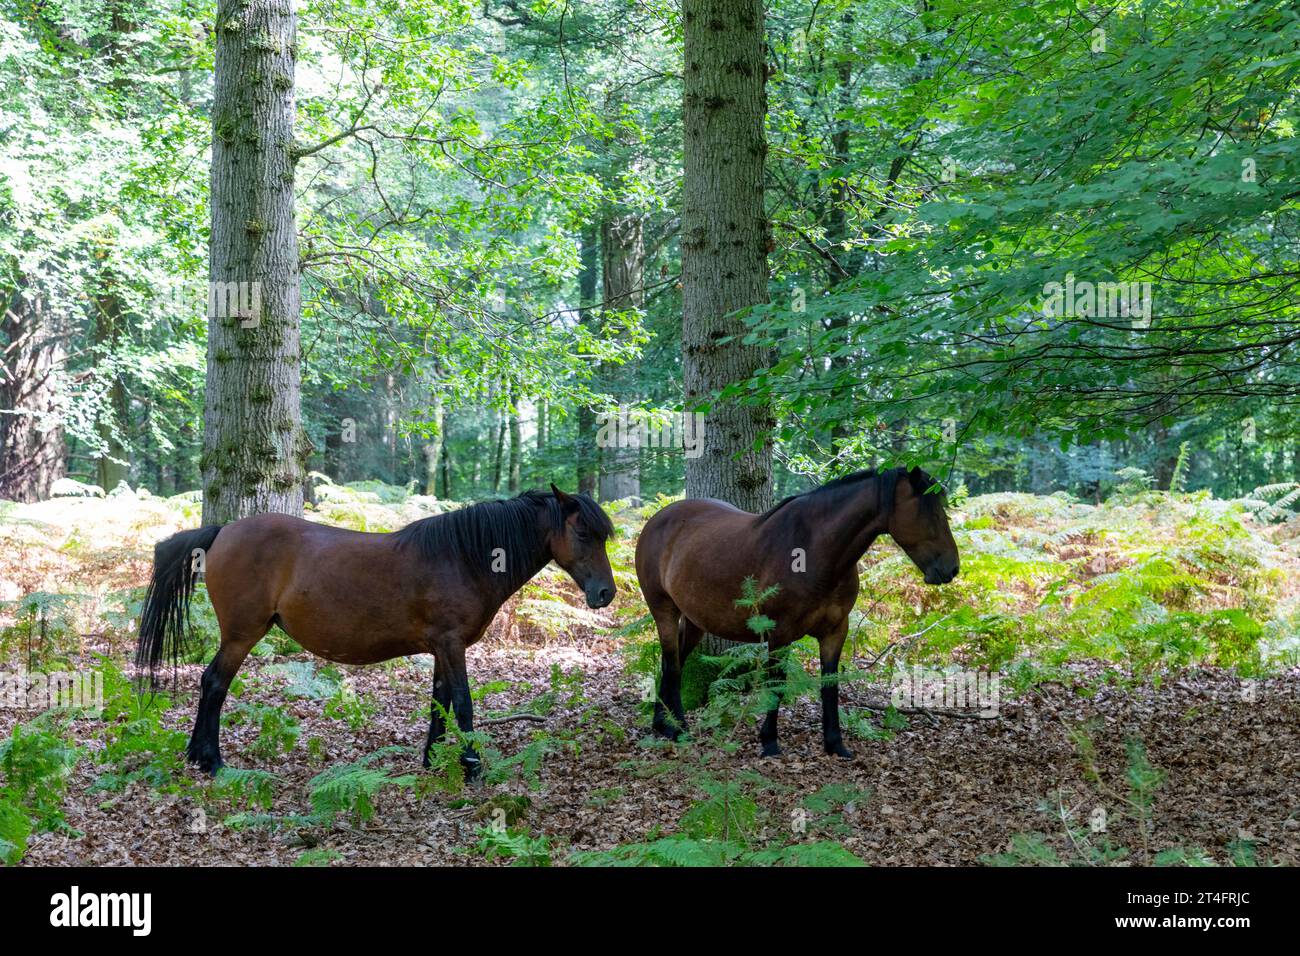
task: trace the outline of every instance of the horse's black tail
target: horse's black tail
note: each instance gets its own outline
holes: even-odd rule
[[[222,525],[209,525],[198,529],[180,532],[156,544],[153,573],[143,604],[135,662],[139,669],[147,668],[152,676],[165,655],[175,666],[184,647],[190,629],[189,608],[198,574],[202,570],[206,552],[212,545],[221,530]]]

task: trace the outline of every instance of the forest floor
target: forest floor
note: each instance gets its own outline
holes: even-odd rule
[[[25,864],[289,865],[294,863],[423,865],[582,862],[582,852],[654,845],[681,855],[721,845],[730,860],[763,849],[795,862],[801,845],[833,844],[872,865],[1017,863],[1300,863],[1300,671],[1291,655],[1228,665],[1207,651],[1152,668],[1149,656],[1045,658],[1022,653],[996,663],[1003,676],[995,714],[877,711],[900,670],[885,671],[881,651],[906,633],[885,613],[875,614],[852,658],[859,675],[841,689],[853,760],[823,756],[816,694],[804,693],[781,709],[781,757],[759,758],[756,718],[700,711],[698,739],[673,746],[649,737],[645,695],[647,647],[633,584],[610,612],[586,612],[574,587],[552,570],[508,606],[468,660],[480,718],[529,712],[539,719],[490,724],[489,781],[461,784],[454,773],[421,771],[417,752],[427,725],[432,662],[417,657],[364,668],[321,668],[282,637],[248,661],[222,723],[225,762],[246,772],[245,787],[215,785],[146,747],[123,746],[101,718],[71,714],[58,726],[80,750],[61,783],[62,821],[29,836]],[[0,578],[11,670],[31,648],[30,595],[37,593],[47,642],[63,641],[62,664],[83,667],[98,653],[125,662],[130,650],[129,606],[114,611],[111,595],[141,586],[147,578],[152,540],[195,521],[178,502],[61,499],[0,514]],[[1251,527],[1270,549],[1269,627],[1254,636],[1277,644],[1276,619],[1292,623],[1297,584],[1295,538]],[[159,727],[140,738],[160,751],[191,726],[201,663],[179,666],[175,695],[160,698]],[[310,818],[323,773],[356,768],[365,799],[349,798],[348,811]],[[906,634],[935,619],[932,608],[909,608]],[[0,736],[34,714],[2,707]],[[936,648],[943,661],[972,661],[969,646]],[[82,603],[59,619],[61,590],[81,593]],[[1054,546],[1059,557],[1079,536],[1066,534]],[[395,525],[413,515],[388,507]]]

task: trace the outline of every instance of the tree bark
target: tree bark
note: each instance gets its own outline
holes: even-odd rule
[[[589,405],[584,405],[577,410],[576,421],[576,453],[577,491],[582,494],[595,495],[598,475],[598,450],[596,444],[596,427],[595,412]],[[596,225],[588,224],[581,233],[581,270],[579,276],[579,291],[580,323],[590,326],[595,320],[594,312],[600,268],[599,233]]]
[[[494,442],[495,448],[492,487],[492,493],[496,493],[500,490],[506,429],[505,414],[502,410],[498,409],[495,414]]]
[[[454,500],[453,495],[451,460],[452,455],[450,445],[444,440],[441,470],[442,474],[442,498],[449,501]]]
[[[99,356],[110,360],[104,363],[110,370],[112,377],[107,390],[107,404],[98,411],[97,431],[105,449],[96,462],[97,484],[107,492],[115,489],[119,483],[128,479],[129,469],[126,463],[128,452],[122,439],[128,423],[128,402],[122,378],[113,366],[111,359],[117,348],[123,318],[120,299],[113,290],[114,280],[110,269],[101,271],[99,280],[100,290],[95,299],[95,313],[94,336]]]
[[[220,0],[217,10],[211,180],[210,295],[203,460],[204,523],[227,522],[256,512],[302,513],[306,461],[312,446],[300,423],[300,266],[294,207],[294,66],[296,55],[296,16],[292,0]]]
[[[711,403],[705,418],[703,455],[686,461],[686,496],[715,497],[750,511],[763,511],[771,504],[771,410],[763,405],[715,401],[716,393],[729,384],[744,381],[769,360],[765,348],[744,344],[745,327],[736,312],[766,302],[770,229],[763,207],[765,83],[762,0],[683,0],[685,38],[683,230],[682,234],[683,312],[682,348],[685,409],[688,413],[701,403]]]
[[[95,300],[94,338],[102,368],[107,368],[112,377],[107,390],[107,404],[100,408],[97,428],[104,450],[97,462],[97,484],[107,492],[129,478],[129,450],[124,442],[129,424],[129,404],[122,376],[113,361],[104,361],[104,357],[115,357],[124,319],[121,300],[116,291],[118,278],[110,264],[98,273],[98,289]],[[129,92],[127,69],[130,52],[125,45],[126,38],[138,28],[130,17],[131,7],[123,0],[114,0],[110,9],[110,28],[105,53],[113,73],[111,88],[120,95],[113,103],[113,116],[120,123],[127,123],[121,106]],[[108,259],[109,250],[105,249],[102,254]]]
[[[521,467],[522,453],[521,426],[517,403],[518,399],[517,395],[512,395],[509,416],[509,447],[508,470],[508,489],[510,494],[517,495],[521,490]]]
[[[49,496],[53,482],[66,474],[66,453],[59,411],[57,381],[65,356],[65,342],[44,316],[42,294],[19,289],[10,293],[0,327],[0,499],[30,503]]]
[[[443,398],[441,392],[435,388],[432,398],[432,409],[434,432],[431,441],[424,446],[426,462],[425,487],[425,495],[436,497],[438,476],[445,442],[444,435],[444,423],[445,419]]]
[[[684,148],[683,221],[681,241],[683,313],[682,342],[684,410],[688,415],[702,403],[710,404],[704,418],[703,455],[685,460],[686,496],[719,498],[751,512],[761,512],[771,505],[771,410],[765,405],[716,400],[723,387],[746,380],[769,360],[765,348],[744,344],[745,327],[736,312],[767,302],[768,255],[771,232],[764,210],[765,114],[766,109],[763,6],[761,0],[683,0],[685,51],[683,101]],[[717,654],[726,643],[706,634],[703,651]]]
[[[602,242],[603,311],[618,312],[642,308],[644,303],[644,269],[645,265],[644,220],[640,214],[632,213],[608,219],[602,226]],[[613,501],[629,498],[640,499],[640,449],[636,446],[617,444],[601,449],[601,470],[599,478],[599,496],[602,501]],[[626,367],[607,367],[604,371],[607,390],[621,407],[634,397],[634,390],[628,383],[630,369]]]

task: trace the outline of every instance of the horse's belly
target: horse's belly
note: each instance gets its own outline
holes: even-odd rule
[[[428,652],[427,641],[410,639],[406,637],[398,638],[368,635],[363,632],[356,635],[339,633],[326,629],[288,625],[283,628],[289,636],[311,653],[334,662],[346,664],[368,664],[381,662],[398,657]]]
[[[282,601],[277,613],[282,629],[307,650],[331,661],[350,664],[376,663],[400,656],[428,652],[428,632],[412,614],[394,613],[393,609],[375,605],[353,592],[347,602],[308,591]]]

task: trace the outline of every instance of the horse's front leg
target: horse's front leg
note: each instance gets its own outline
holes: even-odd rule
[[[448,683],[451,704],[459,730],[465,735],[473,731],[473,707],[465,660],[465,644],[453,637],[444,651],[436,652],[436,660],[446,659],[445,674]],[[481,759],[471,743],[466,743],[461,755],[460,761],[465,771],[467,779],[475,779],[481,771]]]
[[[652,722],[652,730],[656,735],[676,741],[685,729],[685,717],[681,702],[680,687],[682,661],[681,648],[681,635],[685,620],[676,608],[662,610],[655,618],[661,643],[661,678],[657,689]]]
[[[848,628],[847,618],[831,636],[819,638],[822,685],[821,691],[822,705],[822,718],[825,753],[849,759],[854,755],[843,744],[839,713],[839,663]]]
[[[430,768],[430,752],[434,742],[441,742],[445,736],[445,714],[451,710],[452,704],[451,684],[447,678],[441,656],[435,656],[435,672],[432,693],[430,724],[422,761],[424,768]]]

